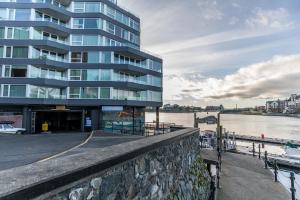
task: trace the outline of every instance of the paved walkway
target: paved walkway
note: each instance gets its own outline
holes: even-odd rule
[[[291,199],[291,196],[281,183],[275,183],[273,179],[273,175],[270,170],[264,169],[264,165],[262,161],[256,158],[249,156],[242,155],[231,153],[224,153],[222,159],[221,185],[221,189],[218,192],[218,200],[287,200]]]

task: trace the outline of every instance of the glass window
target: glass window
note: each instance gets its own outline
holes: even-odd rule
[[[8,28],[7,31],[7,39],[12,39],[13,37],[13,28]]]
[[[80,80],[93,81],[98,81],[99,79],[99,70],[89,69],[91,70],[82,70],[82,79]]]
[[[81,52],[72,52],[71,57],[71,62],[76,63],[80,63],[81,61]]]
[[[73,19],[73,28],[76,29],[83,29],[83,19]]]
[[[84,11],[84,2],[74,2],[74,12],[79,13],[85,12]]]
[[[87,87],[89,88],[82,88],[81,97],[81,98],[86,99],[98,99],[98,88],[91,88]]]
[[[13,50],[13,58],[28,58],[28,47],[14,47]]]
[[[98,44],[98,36],[94,35],[96,36],[92,36],[93,35],[89,36],[83,36],[83,45],[86,46],[97,46]]]
[[[9,95],[9,85],[4,85],[3,90],[3,95],[4,97],[8,97]]]
[[[72,45],[79,46],[83,45],[82,44],[82,35],[72,35]]]
[[[111,52],[102,52],[102,63],[111,63]]]
[[[8,18],[6,16],[7,12],[5,8],[0,8],[0,20],[5,20]]]
[[[101,88],[100,91],[100,98],[103,99],[110,99],[110,88]]]
[[[16,9],[15,14],[15,20],[18,21],[28,21],[30,20],[31,10],[29,9]]]
[[[0,46],[0,58],[3,58],[3,46]]]
[[[87,19],[89,18],[85,19],[85,23],[84,28],[89,29],[97,29],[98,27],[98,20],[96,19]]]
[[[71,87],[70,89],[69,87],[69,98],[72,99],[79,99],[80,97],[80,88],[79,87],[73,88],[75,87]]]
[[[0,39],[4,39],[4,35],[5,37],[4,33],[5,31],[4,27],[2,28],[1,26],[0,31]],[[1,12],[1,11],[0,10],[0,12]]]
[[[111,70],[107,70],[109,69],[105,70],[104,69],[102,70],[101,71],[101,81],[110,81],[111,79]]]
[[[11,85],[10,88],[10,97],[25,97],[26,95],[26,85]]]
[[[41,71],[41,76],[39,77],[43,78],[47,78],[48,76],[48,70],[44,68],[42,68]]]
[[[88,63],[99,63],[99,52],[88,52]]]
[[[43,14],[40,12],[36,11],[35,14],[35,19],[38,21],[42,21],[43,19]]]
[[[93,12],[95,13],[100,11],[100,5],[97,1],[97,3],[93,2],[86,2],[85,5],[85,12]]]
[[[51,17],[48,15],[44,15],[44,21],[49,21],[50,22],[51,21]]]
[[[29,28],[24,28],[20,27],[18,28],[14,28],[14,39],[29,39]]]
[[[81,78],[81,70],[71,70],[70,73],[70,80],[80,80]]]
[[[48,88],[48,98],[50,98],[55,99],[60,97],[60,89],[54,88]]]
[[[11,76],[9,77],[26,77],[27,75],[27,66],[12,66],[11,71]]]
[[[11,51],[12,47],[6,47],[6,56],[7,58],[11,58]]]

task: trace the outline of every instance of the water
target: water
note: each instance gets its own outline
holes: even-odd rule
[[[277,116],[270,116],[248,115],[226,114],[221,115],[221,124],[225,129],[230,131],[235,132],[240,135],[261,136],[262,133],[266,136],[264,137],[277,138],[296,140],[300,140],[300,118],[285,117]],[[160,122],[167,122],[176,123],[177,125],[181,125],[189,127],[193,127],[193,113],[160,113]],[[216,130],[216,125],[199,124],[199,127],[203,130]],[[152,122],[155,118],[155,113],[146,113],[146,122]],[[208,113],[197,113],[197,117],[205,117]],[[209,113],[208,115],[216,115],[216,113]]]
[[[285,117],[277,116],[244,115],[230,114],[221,115],[221,125],[229,131],[234,132],[239,135],[260,136],[263,134],[267,137],[274,138],[278,138],[294,140],[300,140],[300,118]],[[160,113],[160,121],[174,123],[188,127],[193,127],[194,121],[193,122],[194,114],[192,113]],[[289,190],[290,186],[289,173],[283,170],[279,170],[279,181]],[[267,150],[268,152],[277,154],[281,155],[284,151],[282,146],[278,145],[271,145],[265,144],[265,148],[263,151]],[[296,180],[295,185],[297,198],[300,198],[300,174],[296,172],[295,176]],[[216,125],[199,124],[199,128],[202,130],[216,130]],[[237,145],[246,146],[251,151],[252,147],[252,143],[248,142],[241,141],[237,141]],[[146,122],[152,122],[155,118],[155,113],[146,113]],[[208,115],[216,115],[216,113],[197,113],[197,117],[204,117]],[[256,149],[258,148],[256,143]]]

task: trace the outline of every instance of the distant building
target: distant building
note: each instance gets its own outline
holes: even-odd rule
[[[300,111],[300,95],[292,94],[290,98],[286,100],[285,104],[285,108],[283,112],[286,113],[299,113]]]
[[[221,106],[206,106],[205,111],[223,111],[224,109],[223,105],[219,105]]]
[[[272,101],[267,101],[266,104],[266,112],[277,113],[282,113],[284,111],[286,103],[286,101],[283,101],[279,99],[278,100]]]

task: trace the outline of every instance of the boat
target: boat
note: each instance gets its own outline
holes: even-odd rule
[[[208,117],[201,118],[197,118],[197,122],[200,123],[212,124],[216,124],[217,122],[217,118],[214,116],[206,116]]]
[[[290,142],[289,142],[285,145],[284,149],[285,153],[283,154],[284,156],[289,158],[294,159],[300,160],[300,148],[296,145]]]

